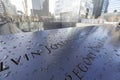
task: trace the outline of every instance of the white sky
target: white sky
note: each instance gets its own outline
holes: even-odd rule
[[[109,3],[108,12],[114,12],[114,10],[116,10],[120,12],[120,0],[109,0]]]
[[[22,0],[10,0],[13,5],[15,5],[17,10],[24,12],[23,5],[22,4]],[[54,12],[55,0],[49,0],[49,10],[53,15]],[[30,16],[30,9],[32,9],[32,1],[30,0],[28,0],[28,13]]]
[[[10,2],[16,6],[17,10],[23,11],[23,9],[22,0],[10,0]]]
[[[54,10],[55,6],[55,0],[49,0],[49,10],[53,15],[55,8]]]

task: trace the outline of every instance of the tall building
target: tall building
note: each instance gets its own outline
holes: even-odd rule
[[[103,13],[107,13],[108,12],[109,0],[104,0],[103,5],[102,11]]]
[[[105,0],[93,0],[94,7],[93,14],[94,18],[98,18],[101,14],[104,1]]]
[[[120,0],[109,0],[108,12],[110,13],[115,12],[120,12]]]
[[[32,4],[31,15],[34,16],[49,16],[49,0],[32,0]]]

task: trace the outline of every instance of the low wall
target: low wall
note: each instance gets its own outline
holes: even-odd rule
[[[24,32],[38,31],[43,30],[55,29],[64,28],[71,27],[75,27],[76,25],[76,23],[74,22],[22,22],[20,23],[16,23],[16,26]]]
[[[43,26],[43,22],[22,22],[17,24],[16,23],[17,27],[19,27],[22,31],[26,32],[35,31],[39,31],[44,29]]]
[[[56,29],[61,28],[74,27],[76,26],[76,22],[44,22],[43,26],[44,24],[44,28],[45,30],[50,29]]]
[[[76,22],[62,22],[62,28],[73,27],[77,26],[76,25]]]
[[[55,29],[62,28],[62,26],[61,22],[44,22],[43,27],[44,25],[44,30],[51,29]]]

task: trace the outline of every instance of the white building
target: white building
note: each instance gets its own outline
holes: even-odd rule
[[[87,8],[89,10],[88,13],[88,17],[91,17],[92,15],[93,9],[93,5],[92,0],[56,0],[55,5],[55,17],[56,15],[59,19],[59,16],[62,20],[63,21],[69,21],[67,22],[72,21],[77,21],[79,18],[80,15],[82,17],[85,16],[87,12]]]
[[[92,17],[93,9],[93,1],[91,0],[81,0],[81,1],[80,5],[79,3],[80,8],[79,12],[80,11],[79,13],[82,17],[82,15],[85,16],[87,12],[87,8],[88,10],[88,18]]]
[[[36,16],[49,16],[49,0],[32,0],[32,4],[31,15]]]

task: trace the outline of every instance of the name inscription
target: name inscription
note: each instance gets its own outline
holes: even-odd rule
[[[29,54],[25,54],[20,56],[16,58],[12,58],[8,60],[10,61],[15,65],[19,65],[20,63],[23,59],[27,61],[29,61],[35,58],[37,57],[35,56],[39,56],[43,53],[42,50],[37,50],[36,52],[32,52]],[[52,52],[52,51],[64,46],[67,42],[68,41],[61,41],[55,44],[52,44],[49,46],[44,45],[46,46],[42,45],[40,46],[45,48],[44,49],[48,51],[48,54],[51,54]],[[10,69],[10,66],[4,63],[5,62],[0,62],[0,72]]]
[[[64,72],[66,73],[64,79],[65,80],[74,80],[74,77],[78,78],[79,80],[83,80],[84,76],[84,75],[89,69],[89,68],[92,64],[92,63],[96,57],[97,55],[91,52],[90,52],[86,55],[87,56],[82,58],[82,62],[77,61],[80,62],[75,66],[77,67],[74,67],[71,71],[71,73],[68,73]],[[23,59],[27,61],[32,61],[30,60],[37,58],[35,57],[41,56],[42,52],[43,53],[41,49],[34,52],[30,52],[32,53],[22,55],[17,57],[18,58],[12,58],[8,60],[10,61],[15,65],[17,66],[20,65],[20,64]],[[48,45],[50,46],[46,45],[41,45],[41,47],[42,47],[49,53],[47,54],[52,54],[52,51],[56,50],[62,47],[63,47],[68,44],[70,40],[64,40],[66,41],[61,41],[57,43],[53,44]],[[0,72],[10,69],[10,66],[8,65],[4,62],[0,62]],[[96,46],[98,47],[99,45],[99,48],[103,45],[101,44]]]

